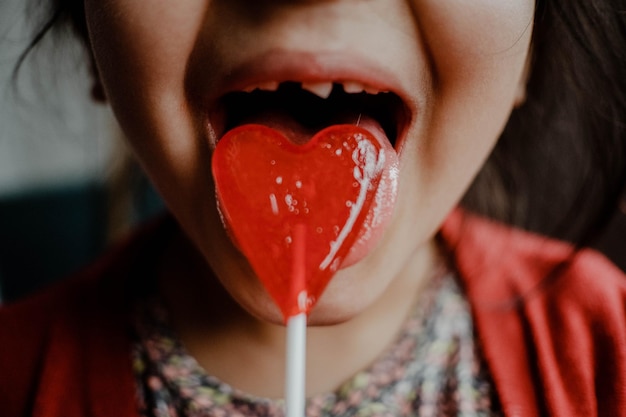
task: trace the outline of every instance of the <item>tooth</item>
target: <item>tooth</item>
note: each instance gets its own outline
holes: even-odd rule
[[[333,82],[318,82],[316,83],[302,83],[302,88],[314,94],[315,94],[324,99],[328,98],[332,91],[333,87]]]
[[[352,93],[350,94],[359,93],[365,91],[365,86],[362,84],[358,82],[354,81],[348,81],[342,83],[344,91],[347,93]]]
[[[382,91],[374,87],[365,85],[367,86],[364,87],[366,93],[370,94],[375,95],[380,93]]]
[[[268,82],[261,83],[256,87],[257,89],[265,91],[276,91],[278,88],[279,82],[277,81],[266,81]]]

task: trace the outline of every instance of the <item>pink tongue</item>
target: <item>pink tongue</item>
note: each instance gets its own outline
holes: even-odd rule
[[[369,213],[377,197],[377,189],[387,167],[385,146],[367,130],[353,125],[335,125],[318,132],[311,138],[299,129],[294,129],[294,136],[288,141],[282,132],[291,132],[291,125],[280,124],[280,132],[267,126],[279,122],[276,117],[270,121],[264,119],[264,125],[246,124],[229,131],[218,143],[214,152],[212,166],[220,210],[235,243],[244,254],[267,290],[281,310],[285,319],[302,312],[308,312],[315,304],[354,243],[360,236],[365,222],[371,221]],[[361,121],[384,138],[384,132],[368,120]],[[293,144],[306,138],[304,146]]]
[[[266,110],[245,119],[242,124],[257,124],[266,126],[280,132],[291,142],[297,145],[303,145],[312,139],[315,134],[321,130],[319,127],[308,128],[290,116],[283,112],[277,111]],[[358,126],[365,129],[374,135],[381,145],[389,141],[378,121],[366,115],[360,114],[344,114],[335,116],[329,126],[342,124]]]

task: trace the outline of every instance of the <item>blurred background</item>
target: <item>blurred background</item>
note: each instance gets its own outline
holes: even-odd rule
[[[0,301],[14,300],[71,273],[92,260],[107,246],[134,224],[161,210],[161,203],[138,170],[128,159],[113,118],[106,106],[94,103],[90,97],[91,86],[88,66],[79,45],[69,39],[46,37],[43,43],[28,56],[14,79],[13,72],[18,59],[30,41],[35,23],[24,16],[25,1],[17,0],[3,0],[0,4]]]
[[[0,302],[15,300],[73,272],[92,260],[110,244],[136,224],[162,210],[162,204],[145,179],[127,156],[114,121],[106,106],[94,103],[90,97],[91,86],[88,67],[79,46],[67,39],[55,42],[50,36],[28,56],[16,79],[12,78],[16,63],[31,38],[34,22],[25,19],[23,0],[3,0],[0,4]],[[617,211],[608,229],[596,245],[626,271],[626,206]]]

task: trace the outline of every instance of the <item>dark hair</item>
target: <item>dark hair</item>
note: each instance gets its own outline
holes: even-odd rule
[[[85,47],[87,52],[91,55],[89,40],[84,13],[84,2],[81,0],[54,0],[50,1],[40,0],[30,0],[27,4],[26,15],[32,16],[36,10],[38,15],[43,15],[41,23],[35,29],[35,31],[29,43],[19,57],[13,71],[13,79],[15,80],[24,61],[37,45],[39,45],[45,36],[52,32],[61,33],[65,32],[69,29],[82,43]]]
[[[535,13],[532,62],[525,103],[514,111],[492,155],[465,197],[464,204],[469,208],[495,218],[541,233],[569,240],[581,245],[589,244],[603,228],[617,207],[624,190],[626,174],[626,2],[622,0],[538,0]]]
[[[531,230],[572,241],[579,245],[587,244],[599,233],[615,209],[623,192],[626,175],[626,0],[537,0],[533,33],[533,53],[525,103],[514,111],[495,149],[464,198],[463,205],[476,212]],[[85,45],[89,45],[82,0],[55,0],[46,3],[50,7],[48,17],[21,58],[20,62],[48,31],[69,25]]]

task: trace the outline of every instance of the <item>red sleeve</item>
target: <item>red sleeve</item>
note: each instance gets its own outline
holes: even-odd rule
[[[19,311],[20,309],[3,308],[0,312],[0,405],[5,416],[22,416],[30,414],[30,408],[33,402],[32,395],[36,391],[35,380],[41,366],[37,358],[40,358],[46,336],[47,320],[43,320],[43,315],[34,310]]]
[[[457,210],[450,216],[442,231],[442,237],[450,249],[471,303],[479,338],[506,415],[533,416],[543,415],[568,416],[623,416],[626,409],[626,276],[603,256],[591,250],[575,251],[570,245],[492,222]]]
[[[33,297],[0,308],[0,416],[5,417],[21,417],[32,415],[44,417],[118,416],[137,416],[134,381],[130,354],[129,311],[136,279],[143,279],[138,270],[150,265],[163,240],[162,220],[149,225],[113,249],[96,263],[75,277],[58,284]]]

